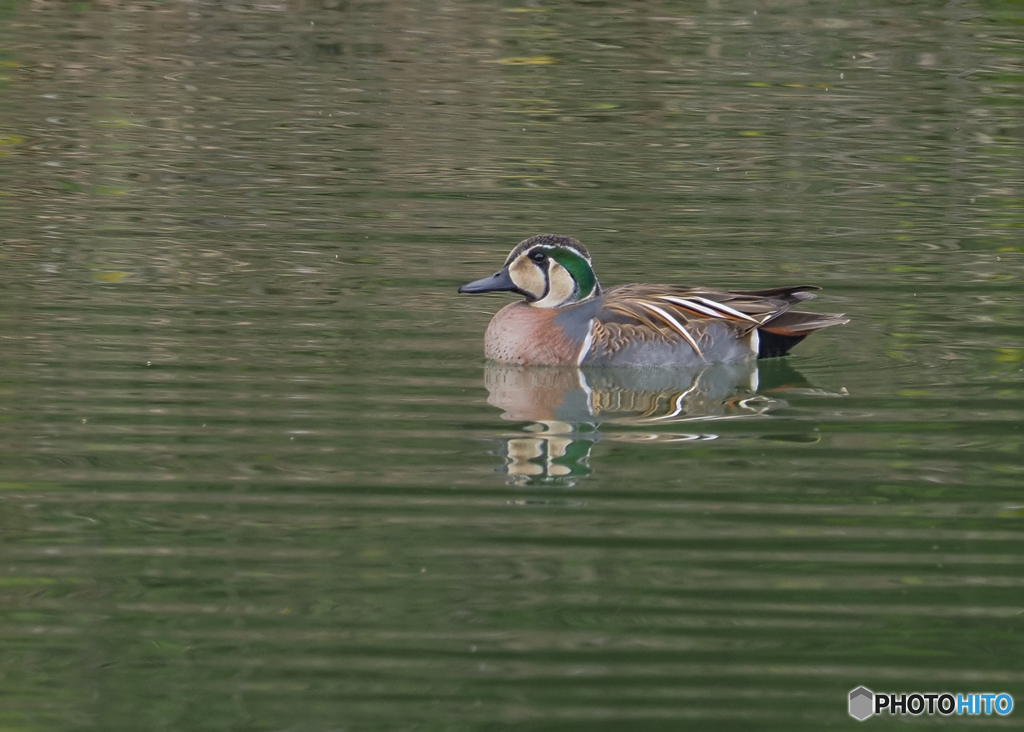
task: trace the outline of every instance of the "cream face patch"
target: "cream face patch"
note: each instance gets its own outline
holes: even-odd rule
[[[547,289],[547,284],[544,272],[534,263],[525,256],[520,256],[509,268],[509,274],[514,284],[522,291],[528,293],[536,300],[543,298]]]

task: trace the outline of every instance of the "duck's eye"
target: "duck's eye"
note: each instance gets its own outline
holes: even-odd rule
[[[542,263],[546,259],[546,255],[542,252],[537,251],[530,255],[530,257],[534,262],[538,263]]]

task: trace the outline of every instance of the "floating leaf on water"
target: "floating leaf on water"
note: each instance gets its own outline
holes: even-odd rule
[[[997,352],[996,361],[1001,362],[1024,362],[1024,348],[1010,348],[997,348],[996,351]]]

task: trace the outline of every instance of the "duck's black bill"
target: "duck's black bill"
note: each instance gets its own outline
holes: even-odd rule
[[[502,291],[511,291],[517,289],[511,278],[507,269],[502,269],[491,276],[480,279],[461,286],[457,292],[461,293],[475,294]]]

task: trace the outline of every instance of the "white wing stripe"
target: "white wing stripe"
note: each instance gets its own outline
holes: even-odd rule
[[[588,354],[592,346],[593,342],[594,332],[596,323],[596,319],[591,319],[587,335],[582,346],[577,359],[577,366],[580,366]]]
[[[692,300],[675,296],[661,295],[659,299],[673,303],[685,308],[713,317],[729,316],[756,323],[758,321],[743,313],[725,305],[696,295]],[[694,301],[699,301],[702,305]]]
[[[660,300],[668,301],[683,307],[711,317],[721,317],[721,312],[712,309],[683,298],[672,296],[666,296],[658,296]]]
[[[704,297],[694,296],[694,299],[728,314],[750,322],[758,322],[751,317],[739,311],[720,303],[703,298]]]

